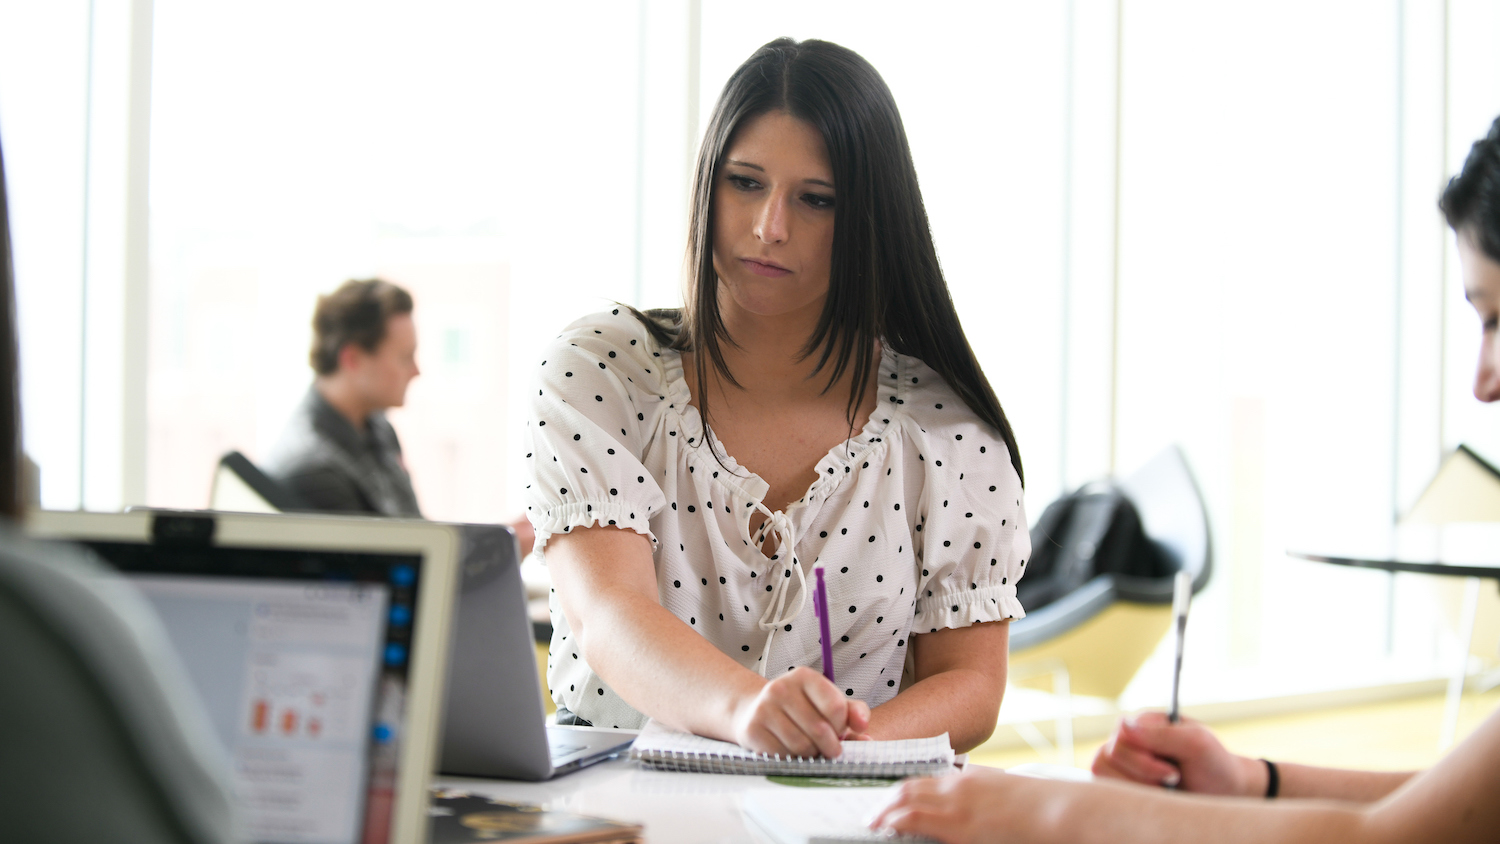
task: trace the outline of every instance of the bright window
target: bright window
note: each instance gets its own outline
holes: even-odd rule
[[[827,38],[862,52],[889,82],[904,116],[942,263],[969,335],[1015,427],[1025,461],[1032,518],[1059,494],[1112,468],[1126,473],[1172,442],[1183,445],[1208,502],[1218,570],[1195,618],[1192,658],[1207,672],[1189,697],[1245,697],[1443,673],[1452,648],[1447,592],[1429,583],[1288,560],[1286,547],[1329,532],[1381,541],[1445,449],[1464,441],[1500,458],[1500,408],[1479,406],[1467,392],[1478,337],[1433,200],[1500,106],[1500,59],[1487,39],[1500,25],[1500,0],[1378,4],[1342,2],[1247,4],[1067,2],[911,6],[892,2],[759,3],[752,15],[724,0],[661,0],[571,7],[448,1],[414,6],[344,2],[229,5],[155,0],[151,66],[148,354],[136,381],[99,361],[114,340],[83,327],[133,319],[117,296],[85,297],[84,256],[105,290],[119,214],[113,79],[125,4],[0,2],[0,100],[16,245],[27,450],[41,465],[45,505],[117,506],[120,448],[142,459],[145,504],[203,507],[215,460],[231,448],[261,458],[312,379],[306,360],[314,298],[349,278],[383,275],[414,292],[423,373],[393,418],[425,513],[441,519],[496,521],[519,513],[522,418],[537,347],[574,318],[619,301],[651,307],[678,303],[689,177],[700,131],[727,76],[757,46],[778,35]],[[130,441],[108,403],[131,384],[145,385],[144,435]],[[1151,666],[1133,693],[1154,702],[1161,665]]]

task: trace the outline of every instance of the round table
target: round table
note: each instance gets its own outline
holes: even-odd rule
[[[1376,569],[1395,572],[1403,572],[1482,579],[1489,578],[1500,580],[1500,564],[1469,564],[1377,558],[1363,558],[1328,555],[1306,551],[1290,550],[1288,556],[1318,562],[1354,567]]]
[[[1455,672],[1449,677],[1444,719],[1439,746],[1445,750],[1452,744],[1455,736],[1461,698],[1467,675],[1469,653],[1472,643],[1481,579],[1493,579],[1500,582],[1500,565],[1492,563],[1471,564],[1382,557],[1353,557],[1325,554],[1299,550],[1288,550],[1288,556],[1311,561],[1351,567],[1441,576],[1465,578],[1465,592],[1460,627],[1463,643]]]

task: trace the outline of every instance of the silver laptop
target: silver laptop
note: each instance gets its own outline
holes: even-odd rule
[[[629,745],[630,737],[596,730],[546,725],[524,588],[519,573],[519,546],[512,532],[502,525],[458,525],[464,536],[462,587],[446,706],[440,768],[444,774],[516,779],[543,780],[602,760]],[[211,498],[214,508],[250,512],[280,512],[267,494],[279,491],[249,483],[262,473],[237,453],[222,460],[215,477]]]
[[[440,768],[444,774],[531,780],[541,780],[579,769],[629,748],[633,734],[602,730],[547,726],[535,654],[533,628],[527,613],[525,591],[519,570],[519,547],[513,532],[501,525],[463,525],[462,584],[450,676]]]
[[[25,527],[34,537],[81,543],[123,574],[155,607],[232,762],[231,782],[245,838],[259,842],[388,842],[419,844],[427,839],[430,778],[437,756],[439,713],[457,582],[460,533],[454,526],[406,521],[171,511],[134,511],[122,514],[43,512],[32,514]]]

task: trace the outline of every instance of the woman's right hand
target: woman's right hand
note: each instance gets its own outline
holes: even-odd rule
[[[1188,792],[1238,796],[1259,796],[1265,793],[1267,775],[1262,762],[1230,753],[1204,725],[1186,718],[1173,725],[1165,714],[1152,712],[1121,719],[1113,736],[1098,751],[1092,766],[1094,775],[1153,785],[1177,786]]]
[[[736,742],[748,749],[764,753],[809,757],[837,757],[842,751],[840,740],[863,740],[869,725],[870,709],[864,701],[848,697],[818,672],[806,667],[800,667],[764,684],[754,696],[743,699],[734,713],[732,726]]]

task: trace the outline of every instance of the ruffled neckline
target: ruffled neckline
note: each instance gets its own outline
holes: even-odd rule
[[[861,462],[867,453],[884,442],[884,435],[904,411],[908,364],[884,342],[880,357],[876,404],[862,428],[850,439],[833,446],[816,464],[818,479],[811,484],[803,496],[786,507],[784,513],[790,514],[826,498],[829,493],[853,473],[854,464]],[[742,466],[715,441],[711,447],[718,452],[719,461],[713,453],[702,447],[690,448],[687,458],[691,466],[707,471],[719,471],[714,481],[745,498],[763,504],[770,485],[758,475]],[[691,392],[686,382],[680,352],[662,348],[660,363],[672,412],[678,416],[682,430],[688,434],[689,442],[705,442],[703,421],[697,407],[691,404]]]

